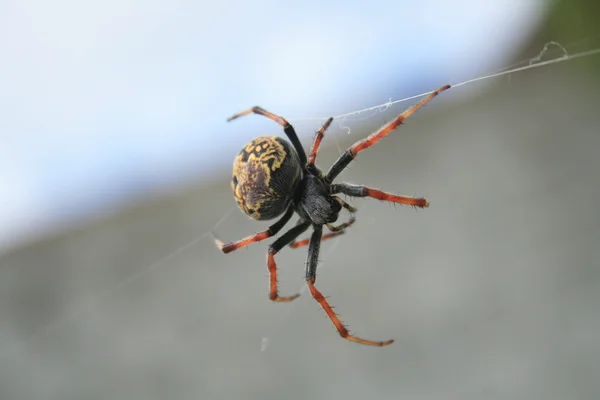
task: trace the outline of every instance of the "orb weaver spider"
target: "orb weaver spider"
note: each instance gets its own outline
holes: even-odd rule
[[[366,138],[356,142],[339,157],[325,175],[316,167],[315,162],[322,139],[333,118],[329,118],[315,135],[308,158],[292,126],[286,119],[256,106],[232,116],[228,121],[253,113],[264,116],[281,125],[291,144],[279,137],[267,136],[256,138],[246,145],[235,158],[233,166],[232,188],[236,202],[242,211],[252,218],[258,220],[269,220],[284,215],[267,229],[235,242],[225,244],[215,236],[215,243],[223,253],[228,253],[252,243],[264,240],[277,234],[296,212],[300,217],[296,224],[270,245],[267,254],[267,262],[270,278],[269,298],[275,302],[288,302],[298,298],[299,294],[283,297],[278,293],[277,268],[274,257],[284,246],[289,245],[293,248],[309,245],[305,277],[308,288],[312,296],[321,306],[336,328],[341,337],[357,343],[374,346],[386,346],[393,343],[393,339],[385,341],[370,341],[350,334],[334,312],[326,299],[315,286],[317,265],[321,241],[337,236],[354,223],[356,209],[334,194],[340,193],[353,197],[368,197],[422,208],[430,206],[424,198],[398,196],[364,186],[345,183],[333,183],[334,179],[345,169],[358,153],[373,145],[400,125],[410,116],[440,93],[451,87],[446,85],[428,95]],[[342,208],[350,212],[351,216],[345,223],[334,225]],[[296,241],[297,237],[312,226],[313,232],[309,239]],[[331,233],[323,234],[323,226],[327,226]]]

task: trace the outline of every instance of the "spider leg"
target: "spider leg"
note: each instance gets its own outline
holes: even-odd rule
[[[393,340],[381,341],[372,341],[356,337],[350,334],[345,326],[341,322],[323,295],[317,289],[314,285],[316,278],[316,272],[322,232],[322,226],[314,227],[314,231],[311,236],[308,254],[306,273],[306,280],[309,291],[315,300],[319,303],[338,331],[341,337],[348,340],[362,344],[374,346],[386,346],[394,342]]]
[[[350,213],[354,213],[358,210],[357,209],[353,207],[340,198],[336,196],[332,196],[333,199],[342,205],[342,207],[349,211]],[[333,193],[338,193],[332,190],[334,185],[333,184],[330,188],[330,193],[335,194]]]
[[[313,145],[312,143],[310,154],[309,152],[307,167],[314,165],[319,150],[320,144],[323,138],[325,132],[328,128],[333,120],[333,118],[329,118],[324,124],[320,130],[316,134],[314,138]]]
[[[352,216],[348,221],[336,226],[335,226],[331,224],[327,224],[328,229],[332,232],[334,233],[338,233],[343,231],[348,227],[352,225],[355,221],[355,218]]]
[[[227,119],[228,122],[240,117],[253,113],[261,115],[266,117],[272,120],[278,124],[283,127],[285,133],[288,137],[292,143],[300,159],[301,165],[305,166],[307,162],[306,154],[302,146],[292,125],[284,118],[261,108],[261,107],[256,106],[236,114]]]
[[[293,248],[297,248],[308,245],[310,240],[311,239],[303,239],[305,240],[294,241],[290,243],[290,247]],[[345,233],[342,229],[341,231],[334,232],[327,234],[323,235],[321,239],[322,241],[325,240],[341,235]]]
[[[341,193],[340,192],[349,196],[358,197],[372,197],[381,200],[410,205],[417,207],[429,207],[429,203],[423,198],[416,198],[404,196],[399,196],[387,193],[379,190],[358,185],[343,183],[331,185],[331,192],[334,193]]]
[[[228,253],[240,248],[256,242],[264,240],[278,233],[291,218],[294,213],[294,209],[291,204],[283,217],[265,230],[232,243],[225,244],[213,234],[213,237],[218,248],[224,253]]]
[[[278,253],[284,246],[294,241],[294,239],[309,228],[310,224],[309,222],[304,222],[299,224],[298,224],[289,230],[274,242],[269,248],[267,255],[267,262],[270,278],[270,290],[269,297],[272,301],[279,302],[286,302],[291,301],[300,296],[298,294],[287,297],[280,297],[278,294],[277,267],[273,256]]]
[[[371,146],[402,124],[404,120],[412,115],[420,108],[435,97],[440,93],[450,88],[450,85],[446,85],[436,90],[400,114],[393,120],[382,127],[381,128],[364,139],[360,140],[354,144],[345,152],[341,156],[332,166],[326,176],[326,180],[331,183],[347,166],[356,156],[361,151]]]

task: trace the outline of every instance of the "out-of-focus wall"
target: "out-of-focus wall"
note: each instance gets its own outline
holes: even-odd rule
[[[380,144],[361,154],[341,179],[402,193],[423,195],[431,201],[431,208],[421,211],[360,199],[351,202],[359,208],[357,223],[342,237],[323,244],[318,285],[357,334],[374,339],[396,338],[396,343],[384,350],[363,347],[341,340],[317,305],[306,293],[292,305],[273,304],[267,300],[266,244],[258,244],[225,256],[215,249],[207,233],[233,208],[227,175],[217,184],[157,202],[152,201],[102,222],[4,255],[0,272],[0,398],[29,398],[333,398],[482,398],[593,398],[600,390],[596,377],[600,330],[598,250],[600,219],[595,209],[600,199],[598,113],[599,91],[579,71],[575,62],[513,76],[510,82],[504,80],[475,100],[446,108],[443,95]],[[305,251],[286,249],[277,258],[281,271],[281,293],[293,293],[302,287]],[[235,209],[215,231],[231,240],[259,230],[262,225],[248,220]],[[318,163],[326,167],[349,142],[334,126]],[[199,243],[161,263],[152,264],[198,235]],[[399,111],[395,109],[372,119],[374,126]]]

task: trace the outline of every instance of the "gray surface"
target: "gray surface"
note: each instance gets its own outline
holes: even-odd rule
[[[152,201],[93,225],[16,251],[0,258],[0,399],[307,399],[435,399],[596,399],[600,393],[600,299],[599,240],[600,92],[577,74],[577,62],[513,76],[510,83],[503,79],[485,95],[466,103],[443,101],[457,94],[446,93],[379,145],[363,153],[341,179],[401,193],[424,195],[433,205],[424,212],[361,199],[352,202],[359,208],[358,221],[348,234],[323,245],[318,286],[358,335],[375,340],[396,338],[395,344],[384,349],[361,346],[341,340],[315,302],[305,294],[291,306],[268,302],[264,243],[227,255],[219,254],[206,234],[233,206],[226,173],[217,185],[159,201]],[[302,288],[305,250],[285,250],[276,258],[281,269],[281,294],[290,294]],[[236,210],[216,229],[222,238],[233,240],[260,229],[264,224],[252,222]],[[318,163],[325,168],[351,139],[333,128]],[[204,234],[198,244],[159,264],[154,263],[195,237]],[[372,128],[399,113],[402,105],[368,120]],[[269,337],[267,350],[261,353],[261,338]]]

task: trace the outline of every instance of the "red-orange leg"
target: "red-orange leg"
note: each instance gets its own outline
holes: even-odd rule
[[[321,142],[324,136],[325,131],[326,131],[332,122],[333,118],[329,118],[324,124],[321,129],[317,132],[314,138],[310,153],[309,153],[307,166],[314,165]]]
[[[270,280],[269,289],[269,299],[275,302],[288,302],[293,300],[300,296],[300,294],[296,294],[288,297],[283,297],[279,296],[278,291],[277,271],[277,267],[274,258],[275,252],[270,248],[267,257],[267,261],[269,272]]]
[[[404,121],[440,93],[450,88],[450,85],[446,85],[436,90],[428,95],[420,101],[409,108],[400,114],[393,120],[385,125],[375,132],[370,135],[366,138],[359,141],[354,144],[335,162],[326,175],[326,179],[331,182],[337,177],[356,156],[361,151],[373,145],[391,132],[404,122]]]
[[[384,137],[403,123],[403,121],[415,113],[419,109],[434,98],[440,93],[450,88],[450,85],[447,85],[431,93],[420,101],[400,114],[398,117],[384,126],[378,131],[359,141],[349,148],[350,151],[354,156],[363,150],[371,146]]]
[[[314,286],[314,278],[310,279],[307,279],[307,285],[310,292],[314,299],[319,303],[338,331],[341,337],[354,342],[366,345],[382,347],[392,344],[395,340],[391,339],[386,341],[373,341],[360,338],[350,334],[347,328],[342,323],[320,291]]]
[[[294,213],[294,209],[290,206],[282,218],[266,230],[229,244],[225,244],[213,234],[214,241],[218,248],[224,253],[228,253],[256,242],[264,240],[278,233],[290,219]]]
[[[256,106],[236,114],[232,116],[227,119],[228,122],[238,118],[242,116],[248,115],[254,113],[268,118],[272,120],[278,124],[283,127],[285,133],[288,137],[292,143],[300,159],[302,165],[305,165],[307,160],[305,152],[301,144],[293,127],[286,119],[282,117],[272,113],[260,107]]]
[[[320,247],[320,243],[322,239],[322,226],[314,227],[314,231],[311,236],[308,253],[306,273],[306,280],[309,291],[315,300],[319,303],[338,331],[342,338],[358,343],[368,345],[382,347],[393,343],[393,340],[381,341],[372,341],[364,339],[351,335],[335,313],[325,298],[321,293],[314,285],[316,278],[316,272]]]
[[[253,235],[249,236],[245,238],[232,243],[225,244],[219,239],[213,235],[215,243],[223,253],[227,254],[242,247],[244,247],[255,242],[261,241],[270,237],[274,234],[267,229],[266,231],[259,232]]]
[[[279,302],[289,302],[299,297],[299,293],[288,297],[281,297],[278,293],[277,268],[274,257],[282,248],[291,242],[310,227],[310,223],[306,222],[297,225],[289,230],[272,244],[269,248],[267,255],[267,262],[269,273],[269,297],[272,301]]]
[[[404,196],[399,196],[391,194],[375,189],[373,189],[363,186],[344,183],[336,184],[331,186],[331,193],[341,193],[355,197],[371,197],[379,200],[410,205],[422,208],[429,207],[429,203],[423,198],[416,198]]]
[[[308,245],[310,241],[310,239],[303,239],[305,240],[294,241],[290,243],[290,247],[292,248],[296,248]],[[343,231],[334,232],[327,234],[323,235],[321,239],[322,241],[325,240],[341,235],[345,232],[342,230]]]
[[[272,113],[258,106],[253,106],[255,107],[250,108],[239,113],[235,114],[227,119],[228,122],[238,118],[242,116],[245,116],[253,113],[261,115],[266,117],[272,120],[277,123],[283,127],[290,124],[286,119],[282,117]]]

